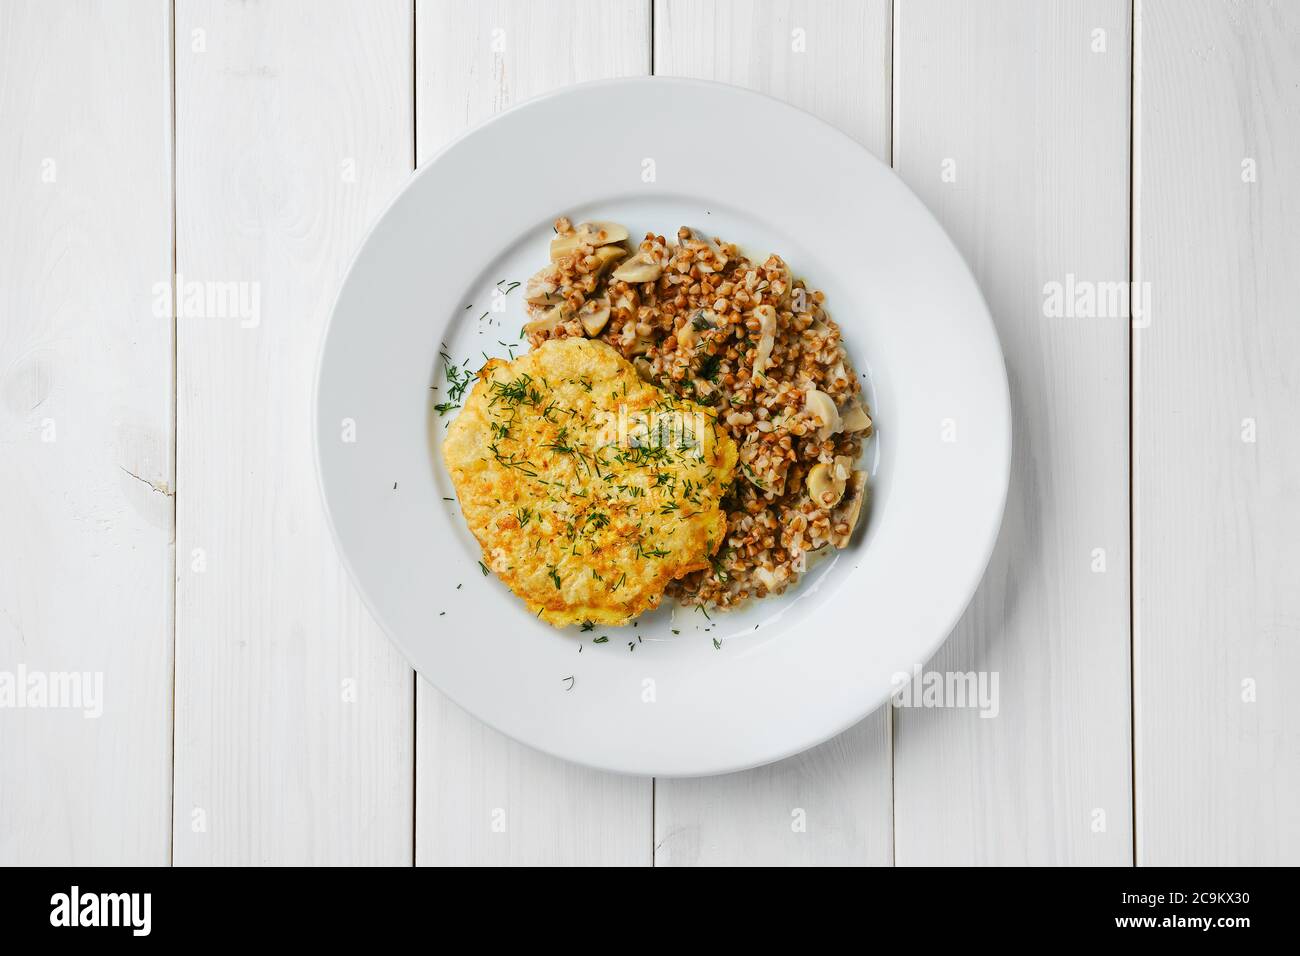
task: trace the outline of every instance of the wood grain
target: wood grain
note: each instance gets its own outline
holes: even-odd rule
[[[658,865],[824,865],[889,864],[892,857],[891,783],[889,713],[884,708],[819,748],[767,767],[722,777],[656,781],[655,858]],[[716,80],[758,90],[803,108],[843,129],[888,163],[890,147],[890,4],[886,2],[692,2],[660,0],[656,4],[655,73]]]
[[[889,163],[891,102],[891,0],[655,0],[655,74],[666,76],[684,76],[718,81],[759,91],[812,113],[857,139],[882,161]]]
[[[1137,277],[1151,288],[1151,325],[1135,332],[1135,635],[1138,861],[1145,865],[1294,865],[1300,861],[1300,711],[1289,681],[1300,665],[1300,437],[1294,421],[1300,404],[1300,341],[1296,305],[1300,298],[1300,180],[1300,9],[1293,4],[1141,1],[1138,49],[1140,71],[1136,198]]]
[[[1123,317],[1051,317],[1045,290],[1051,282],[1125,283],[1128,279],[1130,12],[1127,2],[1001,2],[974,4],[913,0],[899,4],[895,27],[895,168],[948,230],[978,278],[1001,336],[1011,388],[1015,454],[1005,519],[992,564],[963,620],[927,669],[943,672],[996,672],[999,676],[999,716],[983,720],[974,709],[899,709],[895,737],[896,859],[899,864],[1125,864],[1131,860],[1128,526],[1128,321]]]
[[[594,772],[542,755],[482,725],[420,679],[417,697],[417,863],[426,864],[644,865],[650,863],[652,798],[650,780]],[[582,0],[566,3],[452,1],[416,3],[417,139],[421,162],[466,129],[523,100],[572,82],[647,73],[650,62],[649,5],[641,0]]]
[[[175,854],[178,864],[410,863],[413,851],[413,672],[365,613],[336,556],[314,479],[310,428],[315,366],[321,335],[343,271],[368,225],[410,174],[412,163],[412,14],[409,2],[233,4],[184,0],[176,5],[177,267],[185,282],[245,283],[260,296],[258,311],[227,309],[215,317],[182,316],[178,322],[178,540],[176,680]]]
[[[0,404],[0,675],[86,673],[87,708],[0,709],[0,864],[165,864],[169,857],[172,534],[172,328],[165,294],[155,311],[154,287],[171,273],[169,47],[168,5],[164,2],[22,3],[0,4]]]

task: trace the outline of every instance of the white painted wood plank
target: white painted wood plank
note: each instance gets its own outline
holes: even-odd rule
[[[175,813],[175,856],[177,863],[410,863],[413,852],[413,675],[401,656],[368,617],[336,557],[314,479],[310,428],[313,379],[320,338],[344,269],[369,224],[409,175],[412,164],[412,10],[408,1],[245,4],[180,0],[176,36],[178,270],[186,283],[245,283],[243,308],[206,318],[183,314],[178,322],[178,528]]]
[[[154,312],[154,287],[171,273],[170,30],[167,2],[15,3],[0,4],[0,405],[0,846],[0,864],[167,864],[170,844],[172,612],[172,331],[165,298]],[[49,679],[59,672],[87,674],[88,709],[14,709],[10,692],[21,668]]]
[[[421,679],[417,695],[417,862],[421,864],[520,864],[645,865],[651,861],[652,797],[650,780],[594,772],[539,754],[480,724]],[[649,5],[641,0],[579,0],[567,3],[475,2],[468,0],[421,0],[417,4],[417,142],[421,162],[471,126],[520,101],[572,82],[648,73],[650,52]]]
[[[1124,864],[1132,861],[1128,561],[1128,321],[1124,318],[1049,318],[1043,289],[1051,282],[1123,283],[1128,280],[1130,8],[1120,0],[1043,3],[1021,0],[977,4],[908,0],[897,5],[895,29],[895,163],[898,171],[948,229],[977,276],[999,329],[1007,363],[1013,408],[1014,458],[1006,516],[994,558],[974,602],[929,669],[942,672],[998,672],[999,716],[983,720],[975,709],[901,709],[895,712],[896,861],[900,864]]]
[[[837,738],[802,755],[763,768],[722,777],[656,781],[656,864],[661,865],[822,865],[889,864],[892,857],[891,783],[889,713],[883,708]],[[856,138],[887,163],[890,149],[890,2],[771,2],[695,2],[660,0],[655,8],[656,73],[712,79],[758,90],[817,114]]]
[[[1300,438],[1295,421],[1300,402],[1300,340],[1296,304],[1300,299],[1300,121],[1300,8],[1293,4],[1141,1],[1138,39],[1137,278],[1151,286],[1152,320],[1135,338],[1135,672],[1138,861],[1145,865],[1296,865],[1300,855],[1300,710],[1289,682],[1300,667]]]
[[[655,74],[665,76],[681,76],[712,80],[756,90],[812,113],[857,139],[882,161],[890,162],[891,74],[891,0],[656,0],[655,45]]]
[[[656,780],[655,859],[658,866],[823,866],[890,865],[892,858],[891,782],[889,714],[883,707],[848,731],[800,755],[761,768],[717,777]]]

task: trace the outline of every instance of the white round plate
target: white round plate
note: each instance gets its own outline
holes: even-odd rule
[[[899,179],[850,138],[808,114],[750,91],[697,81],[645,77],[577,86],[521,105],[454,142],[415,175],[373,228],[350,267],[328,327],[318,371],[315,431],[319,479],[340,552],[369,609],[422,676],[484,722],[533,747],[593,767],[638,774],[697,775],[743,769],[794,754],[848,728],[887,700],[893,675],[924,665],[952,628],[977,587],[998,532],[1008,481],[1011,437],[1007,380],[994,328],[971,273],[944,232]],[[650,230],[672,237],[683,223],[736,242],[754,258],[776,250],[812,288],[822,289],[870,400],[877,435],[863,454],[871,473],[869,506],[852,546],[824,560],[785,594],[724,614],[665,608],[622,629],[557,630],[532,618],[521,601],[479,567],[480,552],[459,512],[439,450],[447,421],[431,407],[446,399],[442,354],[473,372],[489,357],[524,352],[522,282],[546,262],[552,221],[559,215],[620,221],[636,236]]]

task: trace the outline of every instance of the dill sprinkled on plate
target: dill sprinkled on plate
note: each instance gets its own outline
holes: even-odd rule
[[[448,385],[446,401],[438,403],[434,407],[440,416],[461,406],[466,390],[473,380],[474,375],[455,363],[445,351],[439,353],[444,365],[444,374]]]

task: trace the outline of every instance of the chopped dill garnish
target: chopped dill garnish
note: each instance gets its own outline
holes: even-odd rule
[[[711,382],[716,382],[718,375],[721,358],[718,354],[710,354],[702,361],[699,372],[699,377]]]
[[[723,562],[729,552],[725,549],[717,555],[709,557],[709,559],[714,575],[720,583],[728,583],[730,579],[727,571],[723,566]]]
[[[666,557],[669,553],[667,550],[656,548],[647,549],[644,545],[644,541],[638,541],[637,551],[639,557]]]
[[[449,411],[460,407],[466,390],[474,378],[473,374],[454,363],[446,352],[439,352],[444,364],[444,373],[448,385],[447,394],[447,401],[436,404],[434,408],[440,415],[444,415]]]
[[[491,385],[492,396],[491,403],[495,404],[499,401],[509,406],[528,405],[537,406],[541,400],[541,395],[533,385],[533,378],[526,373],[522,373],[519,377],[509,382],[494,380]]]

